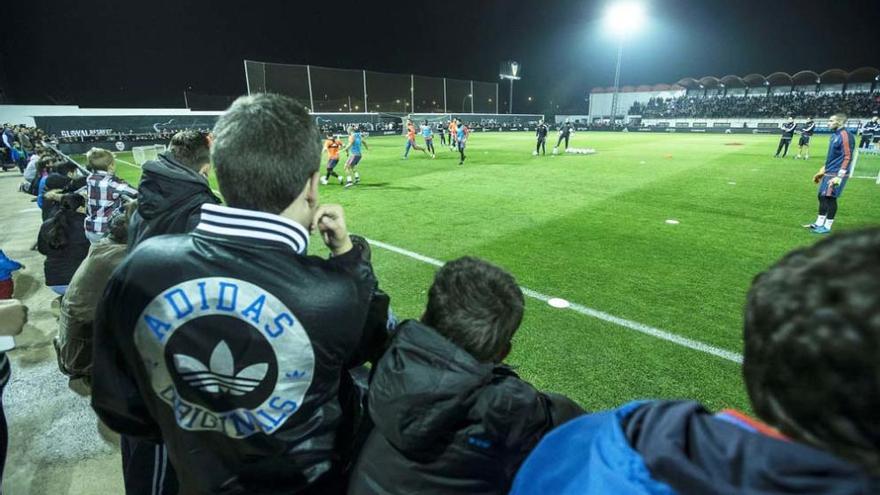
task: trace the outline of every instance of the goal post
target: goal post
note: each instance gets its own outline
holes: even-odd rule
[[[876,184],[880,184],[880,149],[875,143],[866,148],[857,148],[855,154],[852,167],[852,178],[873,180]]]
[[[136,165],[141,166],[148,161],[155,160],[158,158],[158,154],[165,151],[166,149],[165,145],[161,144],[155,144],[157,145],[138,146],[132,147],[133,158]]]

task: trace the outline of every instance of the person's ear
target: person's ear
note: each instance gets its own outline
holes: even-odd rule
[[[496,360],[496,363],[501,363],[507,358],[510,353],[512,349],[512,345],[511,342],[507,342],[505,345],[504,349],[500,352]]]
[[[317,207],[319,198],[318,186],[320,179],[320,169],[319,171],[314,172],[307,182],[306,187],[306,201],[309,207],[309,208],[313,209]]]

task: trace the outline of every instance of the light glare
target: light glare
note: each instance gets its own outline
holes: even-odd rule
[[[645,12],[642,4],[635,2],[621,2],[612,5],[607,9],[605,19],[605,24],[608,30],[615,35],[621,37],[630,35],[639,31],[645,20]]]

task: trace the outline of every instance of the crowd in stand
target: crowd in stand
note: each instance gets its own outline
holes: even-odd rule
[[[645,118],[755,118],[788,116],[819,116],[842,112],[854,117],[868,117],[880,113],[880,93],[846,93],[842,94],[804,93],[790,93],[792,94],[761,96],[683,96],[672,98],[653,97],[646,103],[635,102],[629,110],[629,115],[639,115]]]
[[[865,494],[880,493],[880,233],[877,229],[838,234],[811,247],[795,250],[755,279],[746,299],[743,375],[756,419],[736,411],[711,412],[693,401],[639,401],[609,411],[587,412],[565,396],[538,390],[504,364],[524,314],[524,294],[511,274],[485,261],[467,256],[447,263],[435,274],[421,318],[399,322],[372,266],[370,244],[349,232],[343,207],[319,202],[320,132],[307,110],[286,97],[262,94],[239,98],[219,119],[211,134],[190,130],[172,135],[168,150],[146,164],[137,190],[116,176],[114,155],[98,147],[87,154],[86,173],[64,161],[47,173],[44,187],[23,188],[39,196],[45,213],[37,244],[46,257],[46,283],[60,295],[59,333],[55,343],[61,371],[91,395],[92,406],[103,424],[120,434],[126,494],[241,494],[272,493],[371,494],[828,493]],[[0,304],[0,335],[19,332],[27,316],[20,303],[10,300]],[[0,254],[0,297],[12,297],[11,272],[20,266]],[[307,255],[311,232],[327,246],[328,258]],[[213,168],[223,200],[213,193],[207,179]],[[3,355],[0,382],[8,378],[8,363]]]

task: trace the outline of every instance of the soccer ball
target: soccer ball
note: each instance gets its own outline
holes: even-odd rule
[[[533,151],[532,155],[535,156],[539,155],[538,154],[538,152],[537,151]]]
[[[554,155],[558,155],[558,147],[554,147],[552,153]]]

